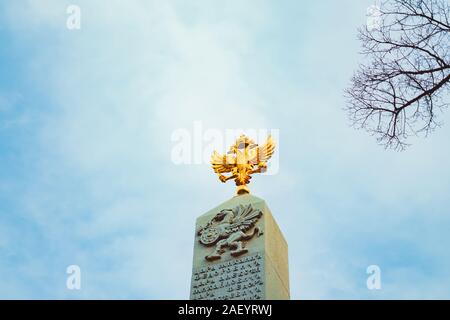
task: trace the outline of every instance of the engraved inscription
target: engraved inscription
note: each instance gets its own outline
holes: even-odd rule
[[[191,294],[191,299],[196,300],[231,300],[235,299],[250,300],[264,299],[264,260],[262,254],[258,253],[253,255],[240,258],[221,263],[198,268],[193,271]]]

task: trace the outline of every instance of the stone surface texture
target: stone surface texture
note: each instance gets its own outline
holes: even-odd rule
[[[205,299],[210,300],[222,299],[229,300],[237,299],[262,300],[285,300],[289,298],[288,246],[265,201],[250,194],[236,196],[197,218],[196,225],[190,299],[197,300]],[[227,219],[231,222],[227,225],[240,225],[244,233],[235,233],[231,237],[223,237],[219,252],[216,246],[221,240],[206,245],[200,241],[199,230],[206,229],[205,226],[215,226]],[[246,211],[261,213],[253,220],[242,223],[236,223],[236,214],[240,205],[240,209],[250,208]],[[215,228],[209,228],[204,236],[208,239],[215,239]],[[225,214],[236,208],[231,215],[224,214],[223,220],[218,221],[217,214],[225,209]],[[222,252],[220,255],[212,253]],[[209,261],[204,257],[210,257]]]

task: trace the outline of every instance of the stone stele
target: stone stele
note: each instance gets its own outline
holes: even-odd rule
[[[288,248],[287,243],[264,200],[249,194],[236,196],[197,218],[196,226],[190,299],[195,300],[281,300],[289,300]]]

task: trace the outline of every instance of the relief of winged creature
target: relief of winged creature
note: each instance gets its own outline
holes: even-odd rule
[[[221,258],[222,255],[229,247],[231,256],[239,256],[248,252],[243,242],[252,239],[256,234],[259,238],[263,233],[259,227],[253,227],[258,219],[262,216],[262,212],[258,209],[254,209],[251,204],[247,205],[240,205],[233,209],[223,209],[210,220],[207,225],[201,228],[198,232],[200,243],[206,246],[211,246],[215,245],[214,251],[205,257],[206,260],[213,261]],[[249,234],[245,233],[253,228]]]

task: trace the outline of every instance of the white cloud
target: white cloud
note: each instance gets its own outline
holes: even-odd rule
[[[444,147],[450,128],[446,127],[426,141],[419,141],[405,153],[386,152],[363,133],[349,129],[342,111],[342,88],[356,60],[354,29],[361,18],[351,18],[347,24],[332,10],[322,12],[324,25],[318,26],[306,18],[304,25],[280,19],[265,2],[199,3],[148,1],[78,1],[82,11],[82,29],[76,32],[65,29],[65,6],[60,1],[28,2],[8,5],[9,24],[17,37],[32,48],[27,66],[32,81],[45,93],[52,104],[45,111],[44,126],[36,133],[41,153],[36,155],[36,172],[21,198],[27,221],[34,225],[50,253],[43,257],[31,255],[26,263],[42,266],[46,258],[54,269],[44,294],[52,296],[73,297],[63,288],[53,291],[67,265],[79,264],[87,278],[80,296],[87,298],[103,297],[184,298],[188,296],[194,221],[196,217],[233,194],[234,186],[220,184],[207,166],[175,166],[170,162],[171,132],[179,127],[192,128],[193,121],[200,120],[210,128],[280,128],[280,172],[277,176],[255,177],[250,187],[254,193],[266,199],[289,242],[292,298],[365,297],[365,268],[379,252],[363,252],[376,244],[377,237],[384,237],[394,245],[402,241],[415,244],[411,249],[447,260],[441,246],[435,245],[443,240],[431,235],[444,214],[450,173],[447,167],[449,153]],[[420,219],[429,213],[428,228],[420,239],[411,233],[410,219]],[[389,298],[404,294],[405,281],[399,279],[386,293]],[[30,279],[45,271],[40,267],[33,273],[23,271]],[[414,275],[421,272],[412,267],[408,272]],[[439,286],[434,279],[426,288]],[[404,266],[397,266],[391,272],[400,272]],[[362,20],[365,13],[364,4],[360,6]],[[421,284],[429,278],[417,276]],[[28,42],[33,35],[37,43]]]

